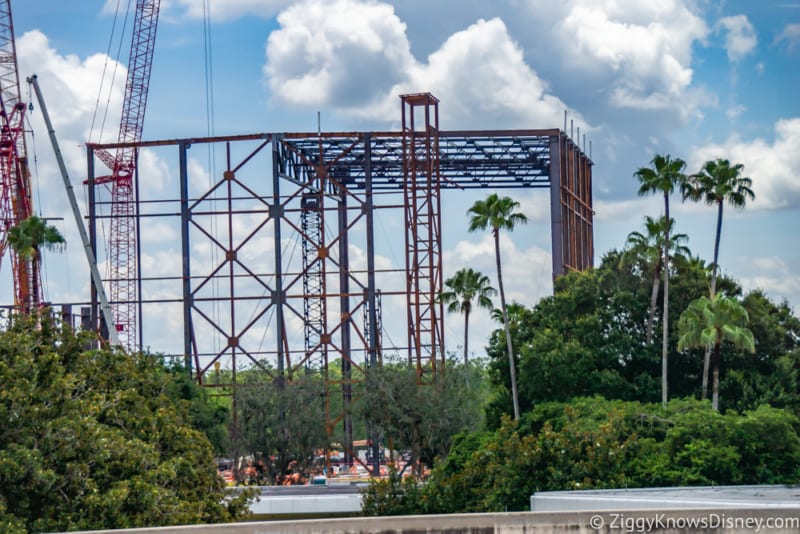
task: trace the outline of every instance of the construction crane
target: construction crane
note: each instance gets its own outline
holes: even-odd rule
[[[33,86],[51,142],[62,178],[69,203],[78,229],[89,266],[93,283],[97,291],[100,300],[101,310],[106,324],[111,324],[113,317],[106,296],[90,240],[84,226],[70,178],[55,133],[36,75],[35,74],[27,78],[28,83]],[[114,346],[121,345],[115,330],[111,329],[109,333],[109,339]]]
[[[96,152],[98,157],[111,171],[110,175],[98,177],[94,183],[107,185],[111,190],[111,203],[109,249],[109,277],[111,305],[114,317],[114,325],[108,326],[115,329],[123,346],[129,350],[137,348],[137,321],[138,269],[136,219],[137,215],[135,181],[137,158],[137,150],[134,144],[141,141],[160,5],[160,0],[136,0],[136,9],[133,27],[124,102],[119,131],[118,142],[128,145],[117,150],[115,155],[101,149]]]
[[[8,243],[8,231],[32,215],[32,197],[24,134],[24,120],[27,105],[21,100],[19,77],[10,0],[1,0],[0,6],[0,266],[7,249],[11,248],[10,253],[13,275],[15,308],[25,313],[35,310],[41,301],[41,291],[39,259],[20,256]]]

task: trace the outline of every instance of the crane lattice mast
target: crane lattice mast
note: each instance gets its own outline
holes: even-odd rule
[[[8,247],[8,231],[32,214],[32,195],[25,143],[24,124],[26,105],[21,99],[19,77],[10,0],[2,0],[0,4],[0,207],[0,265]],[[41,288],[38,258],[21,257],[12,248],[10,252],[13,274],[16,308],[24,312],[33,311],[41,301]]]
[[[120,124],[118,143],[128,143],[113,155],[105,151],[97,151],[97,155],[112,171],[111,175],[100,177],[95,180],[96,184],[111,184],[111,208],[109,250],[109,264],[110,294],[115,322],[113,326],[118,333],[121,343],[129,350],[135,349],[137,344],[137,285],[138,271],[137,250],[135,173],[137,161],[137,150],[134,144],[141,141],[160,5],[160,0],[136,0],[136,7],[122,116]]]

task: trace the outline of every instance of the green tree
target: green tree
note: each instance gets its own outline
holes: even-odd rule
[[[414,476],[402,476],[395,470],[391,470],[388,477],[384,479],[373,479],[367,487],[362,490],[362,516],[374,516],[417,515],[425,512],[423,504],[422,490],[418,481]]]
[[[622,261],[640,260],[644,263],[643,269],[651,269],[653,281],[646,333],[646,342],[649,346],[652,341],[654,323],[660,282],[664,265],[664,236],[666,224],[664,216],[656,220],[649,216],[645,216],[645,234],[635,231],[629,234],[626,242],[627,248],[622,257]],[[684,234],[672,234],[670,244],[671,259],[677,256],[690,256],[689,248],[683,244],[688,241],[688,236]],[[670,221],[670,226],[674,226],[674,219]]]
[[[470,390],[464,388],[464,373],[471,372],[470,368],[448,363],[448,367],[438,374],[435,382],[429,385],[418,385],[415,370],[404,365],[387,365],[371,368],[354,404],[354,418],[365,420],[368,426],[376,431],[391,449],[411,451],[411,464],[419,463],[432,467],[438,459],[446,457],[454,435],[463,430],[474,431],[482,426],[483,392],[480,381]]]
[[[519,203],[508,197],[500,197],[496,194],[491,194],[484,200],[476,201],[468,211],[470,217],[469,232],[490,228],[494,236],[498,282],[508,355],[512,398],[515,420],[519,420],[520,414],[516,377],[515,360],[506,305],[501,266],[500,243],[500,230],[513,231],[516,225],[527,223],[526,215],[513,211],[519,207]]]
[[[236,392],[236,403],[238,415],[237,445],[244,448],[239,454],[255,456],[258,466],[264,470],[260,475],[273,484],[280,483],[289,473],[298,473],[306,479],[310,473],[316,450],[330,448],[331,438],[325,424],[324,384],[321,379],[312,375],[300,378],[288,383],[282,383],[280,379],[273,379],[262,372],[253,372],[247,376],[247,382]]]
[[[211,446],[205,436],[188,425],[185,408],[174,403],[167,393],[172,377],[158,357],[142,354],[128,354],[118,349],[84,350],[93,335],[85,332],[76,334],[68,328],[57,329],[45,321],[37,329],[33,319],[21,319],[0,334],[0,480],[0,525],[11,520],[35,532],[122,528],[234,521],[247,516],[249,492],[236,496],[227,493],[222,479],[218,476]]]
[[[522,310],[511,323],[512,338],[517,351],[520,407],[523,413],[538,403],[552,400],[565,401],[580,395],[601,395],[608,398],[654,402],[660,397],[661,344],[645,345],[645,338],[652,279],[633,263],[620,260],[621,252],[611,250],[601,258],[599,267],[586,272],[565,274],[554,281],[554,294],[541,299],[533,308]],[[800,415],[800,322],[787,303],[776,304],[758,292],[743,294],[740,286],[728,276],[719,275],[718,292],[739,297],[748,312],[756,344],[756,355],[725,351],[725,368],[720,378],[720,409],[751,410],[764,403],[787,408]],[[700,396],[703,361],[694,351],[678,351],[678,319],[691,301],[708,293],[710,270],[697,258],[684,258],[677,256],[673,264],[669,368],[671,397]],[[510,395],[502,389],[509,381],[503,332],[500,328],[491,334],[487,348],[489,377],[494,389],[486,414],[487,427],[497,428],[502,413],[510,413]]]
[[[41,289],[37,286],[40,276],[41,252],[42,248],[49,250],[60,250],[65,244],[65,239],[57,229],[35,215],[31,215],[9,229],[7,236],[8,243],[22,260],[31,262],[33,273],[32,278],[34,285],[31,289],[34,302],[23,303],[27,306],[37,304]]]
[[[520,404],[524,412],[542,401],[566,401],[573,397],[598,394],[615,398],[654,400],[653,395],[657,394],[658,382],[651,377],[656,373],[655,347],[643,345],[649,290],[648,281],[618,267],[619,253],[605,258],[599,269],[563,275],[555,281],[555,295],[541,299],[531,312],[522,316],[513,333],[519,356]],[[497,342],[494,338],[487,351],[495,355]]]
[[[512,421],[506,416],[497,431],[459,435],[455,440],[450,456],[434,468],[421,493],[405,492],[403,507],[413,513],[495,512],[528,509],[530,495],[538,491],[598,488],[692,485],[749,484],[795,484],[800,478],[797,466],[800,461],[800,421],[786,410],[763,406],[751,411],[722,413],[712,410],[709,403],[690,399],[672,399],[667,406],[604,399],[600,397],[581,397],[565,403],[545,402],[525,414],[520,421]]]
[[[750,319],[748,327],[754,334],[756,351],[754,355],[743,352],[732,352],[727,355],[725,379],[720,384],[721,409],[749,410],[765,403],[788,410],[800,416],[800,386],[800,322],[786,301],[776,304],[769,300],[762,291],[753,291],[743,297],[742,302]]]
[[[463,313],[465,318],[464,343],[464,365],[468,367],[468,347],[469,319],[474,299],[479,307],[489,310],[493,309],[491,298],[497,291],[490,285],[488,277],[470,268],[463,268],[456,272],[454,276],[445,280],[445,284],[449,289],[440,294],[441,301],[446,304],[449,312],[454,313]]]
[[[669,197],[676,188],[686,181],[684,170],[686,166],[685,162],[679,158],[673,159],[668,155],[655,155],[651,162],[651,167],[644,167],[637,170],[634,174],[640,184],[638,194],[642,196],[653,193],[659,193],[663,195],[664,201],[664,218],[667,222],[664,229],[664,251],[665,265],[663,270],[664,276],[663,334],[662,339],[662,404],[666,404],[668,399],[668,351],[669,329],[669,276],[670,264],[669,260],[670,240],[670,226]]]
[[[678,345],[678,350],[699,347],[712,347],[712,357],[711,361],[713,378],[712,389],[712,409],[719,410],[719,375],[722,342],[731,343],[735,348],[755,352],[754,338],[752,333],[747,327],[749,320],[747,312],[743,306],[735,300],[718,293],[710,298],[703,296],[693,301],[680,317],[679,326],[680,339]]]
[[[703,200],[707,205],[717,205],[717,219],[716,226],[710,290],[710,296],[713,297],[716,291],[717,277],[719,262],[719,252],[723,215],[723,209],[725,202],[735,208],[744,208],[748,199],[753,200],[755,196],[751,188],[752,183],[751,179],[741,175],[744,168],[742,164],[731,165],[728,159],[717,159],[705,163],[700,172],[691,175],[681,188],[684,198],[696,201]],[[706,350],[704,355],[703,384],[702,397],[706,398],[710,357],[710,351]]]
[[[37,216],[33,215],[23,220],[8,230],[8,243],[20,256],[31,259],[41,260],[41,249],[53,250],[61,248],[65,243],[64,238],[56,228],[48,224]]]
[[[230,450],[231,445],[228,427],[230,420],[230,411],[228,407],[219,403],[217,399],[210,397],[207,389],[202,386],[190,376],[181,364],[174,364],[167,367],[171,377],[166,393],[189,417],[188,421],[192,427],[205,434],[212,446],[215,456],[225,456]]]

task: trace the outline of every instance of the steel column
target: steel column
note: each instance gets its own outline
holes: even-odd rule
[[[281,225],[283,217],[283,206],[280,196],[280,164],[278,150],[282,136],[274,135],[272,141],[272,203],[269,208],[269,216],[273,220],[274,230],[274,243],[275,277],[274,288],[272,296],[272,304],[275,308],[277,369],[279,380],[284,378],[284,359],[289,356],[285,352],[284,338],[285,334],[284,315],[283,270]]]
[[[189,146],[186,142],[178,144],[179,154],[180,205],[181,221],[182,282],[183,303],[182,301],[184,330],[183,342],[184,348],[184,363],[191,378],[192,372],[191,358],[192,352],[192,332],[193,334],[191,311],[193,303],[193,297],[191,285],[190,244],[189,226],[191,217],[189,206],[188,176],[187,165],[187,151]],[[199,373],[202,368],[198,359],[195,366]]]
[[[406,273],[407,281],[409,362],[415,365],[419,382],[428,382],[434,379],[437,371],[437,356],[440,351],[443,359],[443,323],[442,304],[437,298],[442,289],[441,264],[441,219],[440,202],[441,184],[439,166],[438,100],[431,93],[401,95],[403,134],[403,158],[404,202],[406,229]],[[421,129],[417,130],[415,112],[419,108],[424,117]]]
[[[352,399],[352,364],[350,286],[350,277],[347,200],[347,190],[342,186],[340,199],[338,203],[339,259],[339,295],[341,322],[341,329],[340,333],[342,357],[341,359],[344,439],[345,463],[352,464],[353,436],[352,417],[350,413],[350,407]]]

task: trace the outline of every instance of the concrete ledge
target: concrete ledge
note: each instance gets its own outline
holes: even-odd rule
[[[665,510],[645,510],[590,512],[529,512],[482,514],[466,514],[284,521],[242,523],[222,525],[206,525],[106,531],[94,531],[95,533],[178,534],[270,534],[287,533],[310,534],[344,534],[367,533],[373,534],[426,533],[516,534],[523,533],[563,534],[648,532],[665,533],[691,533],[701,531],[708,533],[742,534],[754,532],[793,533],[800,531],[800,503],[790,508],[732,508]]]
[[[314,516],[319,517],[325,515],[345,514],[360,515],[362,502],[361,494],[340,494],[338,495],[312,495],[301,498],[294,496],[262,496],[259,501],[250,505],[250,510],[256,517],[261,516],[279,517],[284,516]]]

